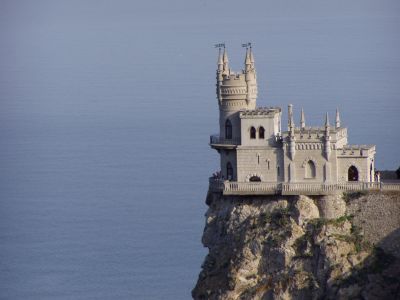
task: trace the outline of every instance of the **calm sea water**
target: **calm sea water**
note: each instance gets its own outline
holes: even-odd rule
[[[189,299],[206,252],[201,244],[208,176],[218,168],[217,154],[208,148],[208,135],[216,131],[218,115],[215,88],[216,52],[213,43],[226,41],[233,70],[242,68],[244,53],[240,43],[253,41],[260,90],[259,105],[286,105],[292,102],[298,111],[304,106],[308,125],[322,124],[325,111],[329,111],[333,120],[335,107],[341,108],[343,124],[348,125],[351,143],[377,144],[377,168],[392,169],[399,167],[400,83],[400,7],[397,1],[339,1],[329,4],[319,1],[146,1],[0,1],[0,279],[0,299]]]

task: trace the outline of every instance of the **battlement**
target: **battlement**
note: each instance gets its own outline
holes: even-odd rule
[[[259,107],[253,110],[245,110],[240,112],[240,118],[243,119],[263,118],[267,117],[266,116],[270,117],[274,117],[275,115],[276,114],[281,112],[281,108],[277,107]]]
[[[316,141],[320,141],[325,137],[326,131],[325,127],[320,127],[314,126],[316,127],[307,127],[303,128],[297,127],[294,130],[294,135],[296,142],[300,143],[303,142]],[[329,135],[332,142],[340,140],[343,138],[347,138],[347,128],[342,127],[330,129]],[[290,131],[284,131],[282,135],[285,138],[290,136]]]
[[[345,145],[340,149],[338,149],[338,156],[343,157],[367,157],[371,155],[375,154],[376,150],[375,145]]]
[[[234,80],[245,80],[245,73],[238,73],[232,72],[229,74],[224,74],[223,77],[223,82],[228,82]]]

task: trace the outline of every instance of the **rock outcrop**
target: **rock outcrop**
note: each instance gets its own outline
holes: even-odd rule
[[[210,250],[202,266],[197,284],[192,293],[193,299],[400,299],[400,193],[376,193],[363,194],[359,193],[332,196],[224,196],[214,193],[209,193],[206,201],[209,206],[206,216],[206,223],[202,243]]]

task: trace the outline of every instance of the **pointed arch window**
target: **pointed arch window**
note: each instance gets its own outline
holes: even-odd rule
[[[314,162],[311,160],[310,160],[306,163],[305,168],[305,178],[315,178],[316,176],[316,168]]]
[[[252,126],[250,129],[250,139],[256,139],[256,129]]]
[[[226,166],[227,178],[228,180],[232,180],[233,178],[233,170],[232,166],[230,162],[228,162]]]
[[[232,124],[230,120],[228,118],[225,123],[225,138],[228,139],[232,139]]]
[[[264,139],[265,137],[265,131],[264,127],[261,126],[259,129],[259,139]]]

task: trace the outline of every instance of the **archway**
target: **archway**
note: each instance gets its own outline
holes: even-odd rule
[[[357,168],[354,166],[350,166],[348,170],[348,181],[358,181],[359,176]]]
[[[260,177],[256,176],[251,176],[253,177],[250,177],[249,181],[252,182],[261,182],[261,181]]]

